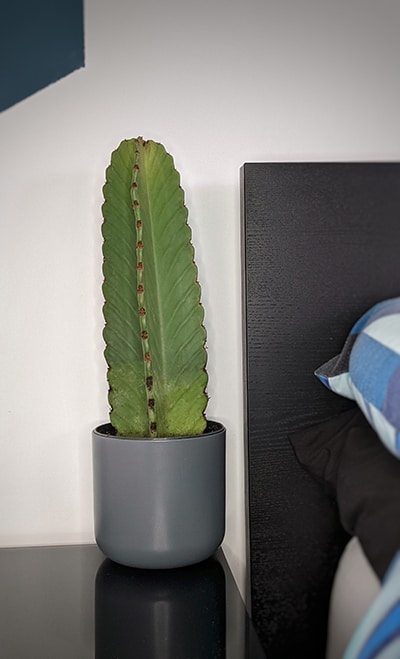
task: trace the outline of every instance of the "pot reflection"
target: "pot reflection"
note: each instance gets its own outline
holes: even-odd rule
[[[225,638],[226,632],[225,609],[225,574],[222,566],[214,557],[199,564],[184,568],[165,570],[143,570],[121,566],[108,559],[101,564],[96,575],[95,594],[95,659],[203,659],[225,659]]]

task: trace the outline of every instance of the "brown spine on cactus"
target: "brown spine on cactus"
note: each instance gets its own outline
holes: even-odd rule
[[[134,164],[132,170],[131,197],[136,229],[136,250],[137,296],[139,313],[138,316],[142,347],[143,357],[143,365],[146,383],[147,409],[149,433],[150,437],[157,437],[157,431],[156,407],[154,397],[152,364],[148,328],[147,329],[146,308],[145,281],[145,246],[143,240],[143,225],[140,210],[140,204],[139,200],[140,192],[140,186],[138,180],[140,169],[140,150],[136,148]],[[145,148],[145,142],[142,142],[142,148]]]

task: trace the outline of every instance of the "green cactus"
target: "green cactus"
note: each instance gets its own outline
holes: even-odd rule
[[[187,211],[179,174],[175,169],[173,159],[161,144],[140,137],[123,141],[112,154],[103,191],[103,273],[105,357],[108,365],[107,376],[109,387],[110,421],[119,436],[162,437],[199,434],[205,430],[207,397],[205,390],[207,384],[204,313],[200,300],[201,289],[198,281]]]

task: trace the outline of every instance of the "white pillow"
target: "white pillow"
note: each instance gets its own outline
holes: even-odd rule
[[[400,552],[398,552],[389,567],[382,584],[381,590],[372,603],[356,630],[344,654],[342,659],[399,659],[400,655]]]

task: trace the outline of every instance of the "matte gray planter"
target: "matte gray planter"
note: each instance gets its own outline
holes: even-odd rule
[[[94,510],[96,542],[105,555],[116,562],[127,566],[152,569],[181,567],[197,563],[211,556],[222,542],[225,530],[225,428],[219,423],[209,421],[206,433],[200,436],[155,439],[139,438],[124,438],[110,434],[112,428],[109,423],[93,430],[93,446]]]

